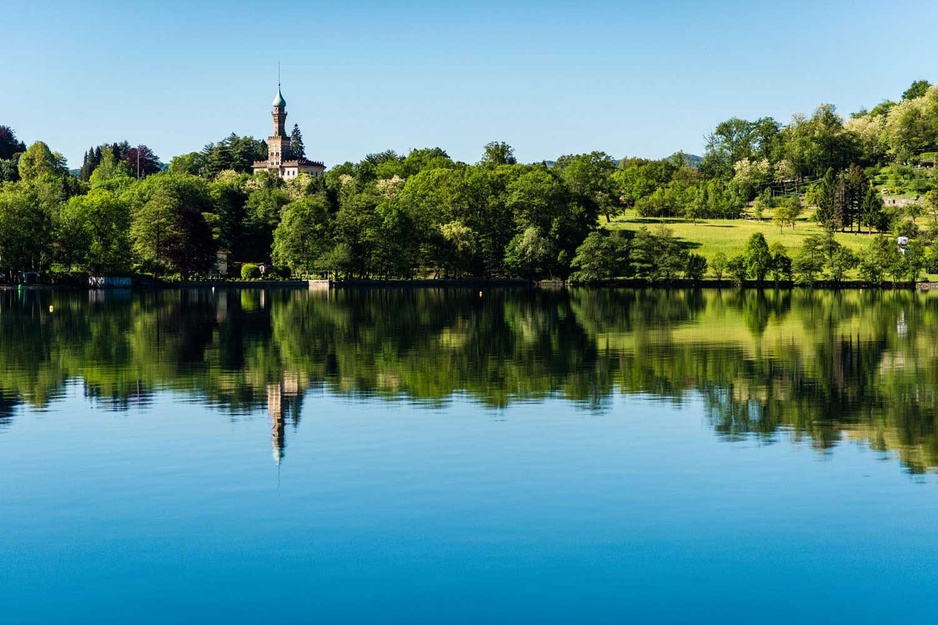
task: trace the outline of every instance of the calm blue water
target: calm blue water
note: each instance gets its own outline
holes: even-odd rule
[[[853,373],[867,388],[870,403],[838,401],[844,419],[831,421],[830,406],[818,398],[813,419],[770,412],[795,378],[818,390],[826,352],[794,321],[802,311],[846,307],[822,294],[772,317],[759,334],[731,313],[713,314],[719,298],[710,292],[695,314],[674,316],[658,301],[646,324],[613,322],[631,309],[618,307],[584,318],[594,295],[498,296],[505,336],[492,331],[473,299],[453,294],[413,302],[419,320],[408,339],[379,329],[410,310],[396,295],[370,293],[307,299],[304,294],[271,295],[255,309],[248,299],[227,301],[223,320],[217,301],[133,298],[101,305],[81,296],[51,295],[31,306],[8,300],[0,310],[3,413],[0,426],[0,620],[4,623],[224,622],[229,623],[573,623],[930,622],[938,611],[938,487],[929,453],[935,411],[927,378],[933,354],[914,324],[898,331],[893,317],[909,321],[932,314],[930,299],[901,299],[878,304],[886,335],[858,338],[848,360],[872,364]],[[689,376],[676,353],[685,342],[706,364],[716,389]],[[856,316],[840,315],[830,345],[854,333]],[[883,397],[906,403],[911,389],[920,389],[914,406],[896,416]],[[713,333],[731,349],[720,367],[707,336]],[[638,371],[664,361],[648,384],[624,363],[633,356]],[[290,356],[313,339],[323,341],[324,355]],[[212,318],[211,332],[195,332],[191,315]],[[802,351],[816,354],[791,371],[788,356]],[[588,340],[571,344],[571,314]],[[732,428],[720,408],[729,396],[736,412]],[[331,326],[299,335],[299,320]],[[159,337],[143,328],[168,318]],[[733,385],[719,373],[735,362]],[[760,415],[741,426],[740,411]],[[514,366],[530,373],[525,388]]]

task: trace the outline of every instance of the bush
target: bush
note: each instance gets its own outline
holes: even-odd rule
[[[726,269],[728,270],[734,282],[738,285],[742,285],[747,278],[748,270],[746,259],[743,255],[738,255],[731,258],[727,263]]]
[[[705,274],[707,269],[707,260],[702,256],[695,253],[688,253],[685,259],[684,274],[685,278],[692,280],[696,282],[701,280]]]
[[[727,266],[727,259],[725,254],[721,251],[716,253],[711,264],[710,265],[716,280],[722,280]]]
[[[266,272],[265,277],[271,279],[289,280],[292,275],[291,269],[286,266],[274,266]]]
[[[241,280],[248,280],[259,279],[261,275],[260,269],[257,264],[249,263],[244,263],[241,268]]]
[[[771,255],[771,264],[770,269],[773,279],[776,284],[783,280],[791,280],[792,276],[792,259],[788,256],[787,251],[784,245],[778,242],[774,242],[769,246],[769,251]]]

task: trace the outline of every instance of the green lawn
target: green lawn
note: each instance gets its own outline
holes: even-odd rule
[[[637,215],[632,209],[604,226],[611,230],[621,229],[634,231],[643,226],[653,230],[661,224],[673,230],[675,236],[686,248],[703,256],[709,261],[719,252],[723,252],[728,258],[743,253],[746,242],[755,232],[761,232],[769,244],[780,242],[788,248],[791,255],[801,245],[804,238],[811,234],[822,234],[823,230],[810,219],[811,211],[801,217],[794,228],[787,227],[780,230],[772,221],[772,212],[767,210],[761,222],[754,219],[720,220],[698,220],[696,225],[682,218],[644,218]],[[858,251],[867,246],[871,237],[865,233],[860,234],[835,232],[835,237],[838,242],[854,251]]]
[[[662,224],[672,229],[681,246],[705,257],[709,263],[718,252],[723,252],[729,258],[743,253],[746,242],[753,233],[761,232],[770,246],[774,242],[781,242],[788,250],[789,256],[793,256],[805,237],[811,234],[822,234],[823,230],[812,220],[813,210],[805,210],[794,229],[788,227],[781,230],[772,221],[772,210],[766,210],[762,221],[743,218],[735,220],[698,220],[696,225],[682,218],[646,218],[638,216],[634,210],[629,210],[603,226],[611,230],[636,230],[644,225],[652,231]],[[838,242],[855,252],[859,252],[868,246],[873,235],[835,232],[835,237]],[[926,276],[930,281],[935,280],[938,276]]]

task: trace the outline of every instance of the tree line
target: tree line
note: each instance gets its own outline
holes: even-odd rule
[[[831,105],[820,105],[811,116],[795,115],[784,125],[768,117],[750,121],[734,118],[721,122],[708,136],[702,159],[679,153],[665,159],[615,158],[603,152],[562,156],[554,162],[519,164],[509,144],[490,142],[474,165],[455,161],[441,148],[416,149],[403,156],[389,150],[332,167],[324,175],[285,181],[264,172],[252,174],[252,163],[266,158],[266,142],[233,134],[194,153],[176,156],[165,167],[147,146],[116,142],[89,148],[75,177],[68,172],[64,158],[39,140],[27,147],[8,126],[0,126],[0,269],[123,274],[139,273],[186,278],[211,272],[220,250],[233,266],[274,263],[286,273],[344,278],[503,277],[590,280],[624,277],[698,277],[709,269],[702,257],[670,240],[665,231],[610,233],[599,226],[631,208],[641,217],[679,217],[689,220],[771,216],[779,228],[794,227],[809,206],[823,230],[899,234],[931,247],[937,229],[922,230],[916,219],[926,210],[938,217],[938,192],[932,172],[938,147],[938,87],[917,80],[898,102],[884,102],[845,121]],[[919,194],[900,209],[883,204],[881,189]],[[301,131],[294,125],[291,158],[305,156]],[[815,265],[799,262],[792,253],[792,271]]]

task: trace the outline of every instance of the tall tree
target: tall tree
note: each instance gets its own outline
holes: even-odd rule
[[[14,131],[11,127],[4,125],[0,125],[0,159],[5,160],[11,159],[15,154],[24,152],[26,148],[25,144],[17,139]]]
[[[915,99],[924,96],[931,86],[928,80],[915,80],[910,86],[902,95],[902,99],[903,101]]]
[[[750,237],[745,246],[744,256],[748,274],[758,282],[762,282],[771,267],[772,257],[767,243],[762,232],[757,232]]]
[[[137,178],[141,178],[160,172],[159,159],[147,145],[139,145],[128,148],[121,158],[128,166]]]
[[[556,165],[561,170],[561,177],[576,200],[591,204],[596,212],[604,214],[608,222],[618,210],[618,198],[615,192],[615,186],[612,175],[616,168],[616,162],[612,157],[603,152],[594,152],[587,154],[564,156],[559,158]]]
[[[168,174],[161,174],[150,177],[128,192],[128,197],[134,208],[131,236],[135,253],[145,268],[158,273],[165,271],[179,273],[184,279],[193,274],[209,270],[215,261],[216,247],[211,226],[206,218],[210,214],[211,198],[207,184],[198,178]]]
[[[239,173],[252,173],[252,166],[255,161],[267,159],[267,143],[248,136],[242,137],[232,132],[228,137],[217,143],[208,143],[201,152],[203,158],[200,164],[201,175],[212,178],[222,171],[231,169]]]
[[[37,141],[28,147],[21,156],[18,163],[19,175],[24,181],[31,182],[48,175],[61,175],[67,173],[65,166],[65,159],[61,154],[53,153],[43,141]]]
[[[508,144],[504,142],[493,141],[486,144],[481,162],[486,165],[509,165],[517,163],[514,153],[514,149]]]
[[[55,236],[58,248],[64,255],[62,262],[68,266],[77,263],[94,273],[122,273],[130,270],[131,258],[130,232],[131,226],[130,208],[112,192],[101,188],[93,190],[86,195],[73,197],[62,206],[55,221]]]
[[[132,171],[125,161],[118,159],[112,147],[104,147],[101,151],[99,163],[95,168],[90,177],[89,180],[93,188],[106,186],[113,189],[121,188],[132,182]]]
[[[824,177],[813,189],[813,195],[817,208],[815,219],[820,226],[829,232],[836,228],[837,216],[837,177],[834,173],[833,169],[828,169]]]
[[[884,211],[884,203],[881,196],[871,184],[866,188],[861,207],[861,218],[862,224],[868,226],[868,233],[871,233],[873,228],[883,231],[888,230],[888,219]]]
[[[713,132],[706,135],[706,146],[701,168],[707,175],[727,179],[732,176],[733,164],[737,161],[749,156],[752,137],[752,127],[750,122],[739,118],[732,118],[717,125]]]
[[[298,125],[295,123],[291,132],[290,152],[293,159],[301,159],[306,158],[305,146],[303,140],[302,134]]]
[[[286,205],[283,210],[283,219],[275,231],[273,238],[273,259],[277,264],[289,266],[295,273],[311,274],[318,266],[319,260],[326,255],[332,245],[332,222],[329,201],[322,195],[299,200]]]
[[[8,185],[0,190],[0,267],[7,269],[35,269],[40,270],[47,266],[51,250],[51,214],[37,194],[34,186]]]

